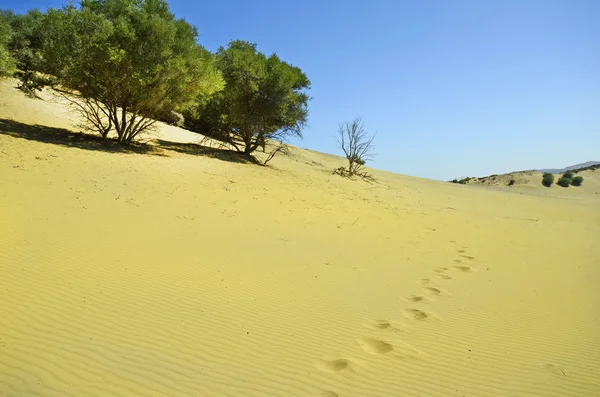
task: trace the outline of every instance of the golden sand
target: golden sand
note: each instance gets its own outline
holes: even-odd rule
[[[197,135],[172,127],[161,126],[155,137],[163,142],[160,150],[141,153],[107,151],[78,140],[54,139],[73,126],[73,117],[60,101],[28,99],[13,89],[11,80],[0,83],[0,396],[544,396],[600,396],[600,172],[586,170],[581,188],[544,188],[540,185],[508,189],[456,185],[371,170],[378,182],[351,181],[331,174],[331,170],[344,162],[338,157],[295,148],[289,156],[276,157],[269,168],[188,152],[182,142],[197,141]]]

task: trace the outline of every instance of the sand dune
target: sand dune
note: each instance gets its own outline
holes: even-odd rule
[[[500,191],[478,186],[461,186],[372,170],[378,182],[350,181],[330,174],[342,161],[337,157],[294,147],[290,156],[275,158],[269,168],[184,151],[175,144],[144,153],[107,151],[66,135],[74,120],[61,102],[27,99],[11,88],[10,81],[0,83],[0,348],[0,396],[600,396],[600,304],[598,299],[600,215],[599,173],[590,173],[580,189],[545,189]],[[196,135],[163,125],[155,138],[180,144],[196,140]]]

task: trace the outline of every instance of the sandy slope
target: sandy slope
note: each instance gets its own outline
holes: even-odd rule
[[[600,247],[600,197],[586,187],[600,180],[597,173],[569,198],[540,189],[541,194],[522,194],[437,182],[374,171],[378,184],[344,180],[329,173],[339,158],[296,148],[290,157],[275,158],[272,169],[168,150],[146,154],[111,152],[75,143],[47,143],[36,124],[68,129],[71,117],[59,103],[26,99],[4,82],[0,88],[0,396],[596,396],[600,395]],[[185,133],[165,126],[162,137],[186,142]]]

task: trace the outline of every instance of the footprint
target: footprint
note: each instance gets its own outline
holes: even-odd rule
[[[428,285],[430,283],[430,279],[424,278],[425,279],[421,279],[420,282],[423,285]]]
[[[407,298],[406,299],[411,302],[426,302],[427,300],[427,298],[423,296],[417,295],[412,295]]]
[[[423,311],[416,309],[406,309],[405,312],[411,317],[416,320],[422,321],[428,318],[428,314]]]
[[[437,288],[431,287],[424,287],[424,290],[432,294],[437,296],[442,295],[442,291]]]
[[[393,328],[390,322],[386,320],[370,320],[367,324],[366,326],[372,329],[378,330],[382,330],[391,329]]]
[[[386,354],[392,352],[394,349],[392,345],[388,343],[378,339],[370,338],[365,338],[358,340],[358,343],[365,352],[372,354]]]
[[[456,263],[460,263],[463,261],[460,259],[455,259],[454,262]]]
[[[340,396],[336,393],[332,391],[324,391],[319,395],[322,397],[338,397]]]
[[[471,272],[472,270],[472,268],[468,266],[455,266],[453,267],[463,272]]]
[[[449,280],[453,278],[451,277],[443,274],[439,274],[438,276],[437,274],[437,277],[444,280]]]
[[[402,331],[406,328],[404,325],[394,324],[387,320],[376,319],[374,320],[370,320],[363,324],[366,328],[377,331],[381,331],[393,333],[395,334]]]
[[[448,267],[439,267],[441,268],[437,268],[433,270],[433,272],[438,273],[442,273],[450,269],[446,268]]]
[[[461,257],[471,260],[475,260],[475,257],[466,255],[460,255]]]
[[[458,253],[462,253],[461,254],[466,252],[467,251],[460,249],[462,250],[458,250]]]
[[[541,367],[554,374],[562,376],[567,376],[566,372],[561,368],[552,364],[540,363]]]
[[[342,371],[351,369],[351,364],[349,360],[343,359],[337,359],[329,361],[327,360],[322,360],[318,361],[316,366],[320,370],[324,372],[334,373]]]

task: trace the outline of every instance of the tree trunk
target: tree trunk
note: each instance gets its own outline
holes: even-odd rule
[[[252,134],[246,131],[244,131],[243,136],[242,134],[244,145],[244,149],[243,153],[248,155],[249,154],[252,152]]]

